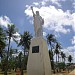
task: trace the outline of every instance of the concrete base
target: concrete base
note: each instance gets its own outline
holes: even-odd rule
[[[53,75],[51,74],[51,63],[50,63],[49,53],[48,52],[47,44],[46,41],[43,39],[43,37],[37,37],[37,38],[34,38],[31,40],[30,51],[29,51],[28,64],[27,64],[27,75]],[[36,49],[35,51],[34,49]],[[37,49],[39,49],[38,51]],[[33,49],[34,51],[32,51]],[[33,47],[36,47],[36,48]],[[37,47],[37,46],[39,46]],[[38,48],[38,47],[40,47]],[[34,48],[34,49],[33,48]]]

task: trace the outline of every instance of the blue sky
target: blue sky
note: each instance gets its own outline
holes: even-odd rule
[[[33,21],[32,13],[30,7],[31,6],[33,6],[34,12],[37,10],[39,11],[41,16],[44,18],[44,22],[43,29],[44,37],[49,33],[51,33],[55,35],[57,39],[61,44],[63,48],[63,51],[68,54],[72,54],[72,55],[75,59],[75,54],[74,56],[75,50],[75,0],[0,0],[0,25],[5,26],[7,29],[7,24],[9,24],[14,23],[19,30],[19,34],[20,32],[21,34],[25,31],[27,30],[28,31],[34,36],[34,32]],[[13,44],[13,40],[12,42],[13,46],[16,47],[15,45],[17,44]],[[18,33],[15,35],[19,35]]]

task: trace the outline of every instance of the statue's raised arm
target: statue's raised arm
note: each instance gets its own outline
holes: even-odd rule
[[[33,9],[32,5],[31,8],[33,15],[34,17],[35,14],[33,10]]]

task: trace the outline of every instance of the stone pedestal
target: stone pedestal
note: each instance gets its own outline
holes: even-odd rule
[[[48,51],[46,40],[45,41],[43,37],[35,37],[37,38],[33,38],[31,41],[30,49],[29,54],[27,68],[27,75],[52,75],[51,72],[51,65]]]

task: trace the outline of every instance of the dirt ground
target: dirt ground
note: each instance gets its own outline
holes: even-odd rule
[[[73,70],[73,72],[72,70],[69,74],[68,71],[64,71],[60,73],[52,74],[53,75],[75,75],[75,70]],[[10,71],[12,72],[8,72],[8,75],[16,75],[16,72],[14,71]],[[24,75],[27,75],[27,73],[28,72],[24,71]],[[4,75],[3,72],[0,72],[0,75]]]

